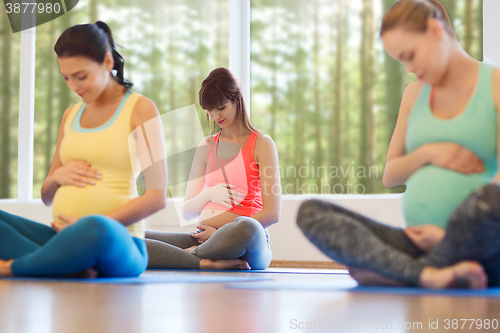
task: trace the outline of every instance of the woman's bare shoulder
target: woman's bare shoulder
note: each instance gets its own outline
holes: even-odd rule
[[[275,147],[275,145],[274,141],[269,135],[261,133],[259,133],[256,140],[256,144],[255,145],[256,149],[259,148],[269,149],[270,148]]]
[[[399,114],[403,113],[406,115],[408,115],[416,102],[425,84],[420,80],[416,80],[408,85],[404,91],[402,99]]]

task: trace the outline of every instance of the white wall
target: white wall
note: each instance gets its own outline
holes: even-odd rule
[[[499,34],[500,30],[500,0],[483,0],[483,40],[484,44],[483,48],[484,58],[485,59],[495,62],[496,66],[500,65],[500,38]]]
[[[318,261],[330,260],[308,241],[296,225],[296,216],[301,202],[306,199],[311,198],[315,198],[335,203],[370,217],[376,220],[381,221],[394,226],[402,226],[404,222],[400,202],[401,195],[368,195],[362,198],[358,196],[346,196],[312,196],[310,197],[302,196],[295,198],[290,197],[283,200],[283,207],[280,222],[274,225],[269,228],[274,260],[314,260]]]
[[[282,204],[282,210],[279,222],[269,228],[273,257],[274,260],[328,260],[328,258],[324,255],[306,239],[296,224],[296,217],[300,204],[305,200],[311,198],[316,198],[338,204],[379,221],[395,226],[403,226],[404,222],[400,203],[401,195],[367,195],[363,196],[349,195],[319,195],[315,196],[284,196]],[[195,226],[184,227],[180,227],[177,219],[174,204],[170,203],[165,211],[159,212],[147,220],[147,228],[158,230],[184,232],[195,231]]]
[[[319,196],[285,196],[283,200],[281,217],[279,222],[269,228],[274,260],[329,260],[306,239],[296,225],[295,218],[301,202],[309,198],[317,198],[341,205],[377,220],[396,226],[403,226],[403,218],[400,206],[400,195],[368,195],[362,196],[352,195],[341,195],[335,196],[327,195]],[[23,204],[6,201],[0,201],[0,209],[49,225],[53,221],[50,207],[44,206],[40,199],[31,203]],[[169,201],[167,208],[155,214],[146,220],[148,229],[161,230],[175,232],[191,232],[196,230],[195,226],[180,227],[178,221],[174,203]]]

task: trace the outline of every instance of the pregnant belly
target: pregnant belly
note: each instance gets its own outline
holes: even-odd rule
[[[132,196],[122,189],[108,187],[104,182],[100,182],[93,186],[89,185],[83,188],[72,186],[62,186],[57,190],[53,200],[53,213],[54,221],[61,221],[57,218],[57,214],[62,213],[78,218],[88,215],[95,214],[101,214],[105,215],[124,205],[132,199]]]
[[[199,223],[211,226],[215,228],[219,228],[223,225],[234,221],[240,215],[238,214],[222,210],[210,209],[203,209],[199,217]]]
[[[403,197],[403,211],[408,226],[427,224],[434,224],[445,228],[450,217],[454,210],[474,191],[491,180],[483,174],[475,174],[467,175],[431,165],[420,169],[406,181],[407,189]]]

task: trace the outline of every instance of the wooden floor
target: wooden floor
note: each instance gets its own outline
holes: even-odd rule
[[[444,329],[444,319],[500,319],[500,299],[447,297],[439,296],[398,296],[332,291],[246,290],[228,289],[221,283],[193,284],[189,283],[133,285],[113,285],[48,282],[0,281],[0,333],[29,332],[43,333],[150,332],[244,333],[313,332],[347,331],[356,332],[444,332],[462,331]],[[300,270],[302,274],[266,273],[273,281],[319,283],[328,278],[350,280],[348,275],[305,274],[312,270]],[[263,273],[238,273],[173,271],[168,274],[213,274],[217,275],[232,274],[263,277]],[[400,323],[413,325],[422,322],[422,328],[408,329],[399,329],[395,326]],[[439,330],[428,330],[429,321],[439,320]],[[335,330],[335,325],[344,325],[344,329]],[[306,328],[308,324],[317,326],[315,330]],[[166,274],[162,272],[148,272],[145,274]],[[481,330],[466,329],[467,332],[477,332]],[[382,329],[382,325],[387,328],[389,323],[393,329]],[[374,329],[369,329],[368,322],[372,323]],[[499,330],[482,330],[491,333]],[[330,328],[320,328],[321,324]]]

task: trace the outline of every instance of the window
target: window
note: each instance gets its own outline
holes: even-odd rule
[[[20,33],[13,34],[4,6],[3,1],[0,7],[2,13],[0,16],[0,57],[1,61],[0,70],[0,92],[1,96],[0,105],[0,199],[8,199],[17,197],[18,156],[19,102],[19,88],[20,84],[19,80],[20,66]]]

